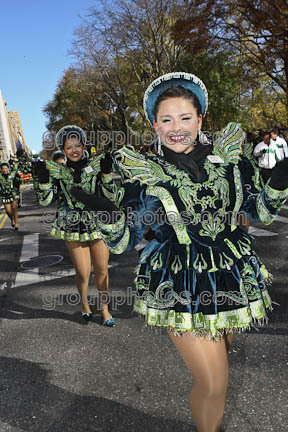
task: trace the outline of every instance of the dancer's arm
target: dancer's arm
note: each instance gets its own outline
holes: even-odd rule
[[[35,175],[36,175],[38,182],[37,191],[36,189],[37,197],[38,201],[41,206],[47,206],[51,204],[56,198],[58,194],[58,189],[56,183],[53,179],[49,174],[49,170],[48,170],[44,161],[39,161],[34,164]]]
[[[277,215],[288,197],[288,159],[285,160],[277,164],[273,170],[271,178],[265,186],[259,191],[259,187],[257,188],[255,184],[255,178],[252,173],[252,170],[247,169],[247,163],[244,170],[244,165],[239,164],[243,194],[243,203],[240,210],[245,212],[252,221],[260,221],[266,225],[271,224]]]
[[[86,207],[93,210],[96,214],[98,226],[102,233],[105,241],[112,253],[116,254],[120,254],[126,251],[133,249],[144,237],[147,227],[145,223],[145,211],[148,209],[151,213],[151,202],[156,200],[155,197],[146,196],[145,187],[139,185],[139,181],[135,183],[127,183],[118,189],[117,206],[111,201],[104,197],[100,199],[95,196],[87,194],[81,188],[72,188],[71,193],[75,198],[85,204]]]

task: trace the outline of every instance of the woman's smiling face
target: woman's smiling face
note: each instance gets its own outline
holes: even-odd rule
[[[82,159],[84,147],[79,137],[73,135],[73,136],[67,138],[63,147],[63,150],[66,155],[67,159],[72,160],[70,161],[76,162],[80,161]]]
[[[162,144],[177,153],[189,153],[194,147],[194,142],[197,136],[198,129],[201,129],[202,123],[202,115],[198,116],[197,111],[191,101],[183,97],[172,97],[160,102],[156,120],[153,121],[153,125],[157,133],[161,138]]]
[[[4,174],[8,174],[9,173],[9,169],[7,165],[2,165],[1,169],[1,173]]]

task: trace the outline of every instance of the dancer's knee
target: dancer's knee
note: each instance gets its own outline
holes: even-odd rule
[[[94,273],[95,277],[104,279],[105,278],[108,276],[108,269],[107,265],[103,266],[94,266]]]
[[[76,270],[76,274],[75,278],[77,283],[82,284],[87,284],[89,283],[90,271],[88,274],[88,272],[86,273],[79,271]]]
[[[192,390],[192,394],[194,389],[197,390],[197,394],[201,393],[205,398],[217,399],[222,397],[225,396],[227,390],[228,380],[228,376],[226,375],[222,375],[209,380],[196,380],[193,385]]]

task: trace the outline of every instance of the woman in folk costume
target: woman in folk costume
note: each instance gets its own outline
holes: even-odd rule
[[[0,197],[4,205],[5,210],[7,214],[11,221],[11,225],[17,232],[19,228],[18,225],[18,212],[17,207],[20,194],[19,190],[20,190],[21,179],[20,178],[17,171],[18,169],[18,165],[16,162],[13,166],[12,170],[10,170],[10,166],[8,162],[2,162],[0,165]]]
[[[169,73],[155,80],[146,91],[144,99],[144,110],[159,137],[159,154],[145,157],[128,147],[112,152],[114,169],[121,175],[123,182],[119,189],[114,183],[109,173],[109,159],[106,160],[103,188],[104,195],[121,209],[120,219],[109,227],[99,223],[106,242],[112,252],[118,254],[131,249],[142,240],[148,223],[156,236],[141,252],[137,269],[136,284],[137,294],[133,308],[150,326],[167,328],[171,339],[179,351],[193,378],[193,385],[190,399],[192,415],[198,432],[220,432],[225,403],[228,380],[228,365],[227,352],[236,332],[249,329],[253,322],[263,323],[272,304],[266,285],[267,273],[252,248],[254,240],[238,223],[239,214],[247,214],[251,220],[261,221],[265,224],[271,224],[288,195],[288,182],[282,174],[287,167],[279,164],[268,184],[259,191],[259,174],[241,151],[246,136],[237,123],[230,123],[218,134],[213,146],[207,142],[201,131],[202,119],[206,113],[208,102],[206,87],[197,76],[186,73]],[[91,197],[76,187],[72,193],[95,210],[102,210]]]
[[[71,187],[78,185],[88,193],[99,193],[98,176],[100,169],[100,158],[90,161],[86,156],[84,148],[86,137],[82,129],[72,124],[61,129],[56,136],[57,145],[65,154],[67,161],[65,166],[52,161],[34,163],[34,168],[39,184],[37,192],[40,205],[46,206],[55,201],[57,202],[57,215],[50,234],[51,236],[65,241],[73,263],[76,273],[75,281],[81,298],[81,313],[84,320],[90,322],[92,318],[92,314],[88,300],[88,287],[91,268],[91,255],[93,264],[96,285],[100,294],[101,310],[103,325],[110,327],[115,326],[115,322],[108,309],[108,270],[109,250],[104,242],[95,220],[90,211],[70,194]]]

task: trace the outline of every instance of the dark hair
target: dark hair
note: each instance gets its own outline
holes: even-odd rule
[[[159,107],[160,103],[170,98],[176,98],[181,97],[185,99],[190,101],[196,110],[197,112],[197,116],[199,117],[201,113],[201,106],[199,100],[196,95],[189,90],[181,86],[174,86],[169,88],[159,95],[159,96],[154,106],[153,113],[156,121],[156,119],[159,109]]]
[[[65,155],[64,153],[60,151],[57,151],[53,153],[52,155],[52,159],[55,163],[59,158],[64,158],[65,160]]]
[[[264,131],[263,133],[263,137],[267,135],[271,136],[270,135],[270,132],[268,131]]]
[[[253,133],[249,131],[247,131],[246,134],[247,143],[251,143],[251,141],[254,145],[255,141],[255,137]]]
[[[275,127],[276,128],[272,128],[270,132],[272,133],[276,133],[279,137],[279,129]]]
[[[7,166],[8,169],[10,169],[9,163],[7,162],[2,162],[0,168],[2,169],[3,166]]]

